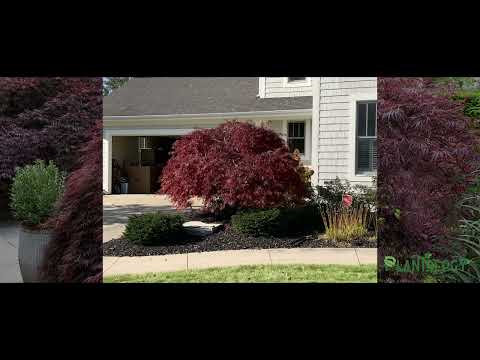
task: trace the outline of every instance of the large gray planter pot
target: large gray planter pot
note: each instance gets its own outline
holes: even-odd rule
[[[19,238],[18,257],[21,274],[24,282],[41,282],[40,269],[43,263],[46,249],[51,239],[51,232],[47,230],[36,230],[28,229],[22,226],[21,225],[19,233]]]

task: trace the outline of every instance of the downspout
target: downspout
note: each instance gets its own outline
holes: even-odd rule
[[[311,146],[311,163],[314,173],[312,177],[312,182],[313,186],[319,185],[319,145],[320,123],[320,107],[321,85],[321,77],[312,77],[312,94],[313,100],[312,109]]]

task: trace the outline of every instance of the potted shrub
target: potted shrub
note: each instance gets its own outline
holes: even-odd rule
[[[45,224],[54,211],[56,202],[63,192],[64,182],[64,176],[51,160],[47,165],[44,161],[38,160],[32,165],[28,165],[22,168],[17,168],[11,189],[10,198],[10,205],[14,216],[20,223],[18,256],[21,274],[24,282],[40,282],[40,267],[43,261],[44,254],[51,237],[50,228]]]

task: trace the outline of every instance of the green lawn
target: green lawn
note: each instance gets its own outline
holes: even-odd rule
[[[105,283],[216,283],[254,283],[261,282],[265,283],[292,282],[351,283],[377,283],[377,265],[360,265],[356,266],[338,265],[259,265],[257,266],[246,266],[184,271],[177,272],[151,273],[139,275],[121,275],[103,278]]]

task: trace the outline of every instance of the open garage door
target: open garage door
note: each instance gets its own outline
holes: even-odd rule
[[[180,137],[176,136],[114,136],[112,139],[112,193],[117,194],[123,193],[136,194],[149,194],[157,192],[160,187],[159,178],[163,169],[170,158],[173,144]]]

